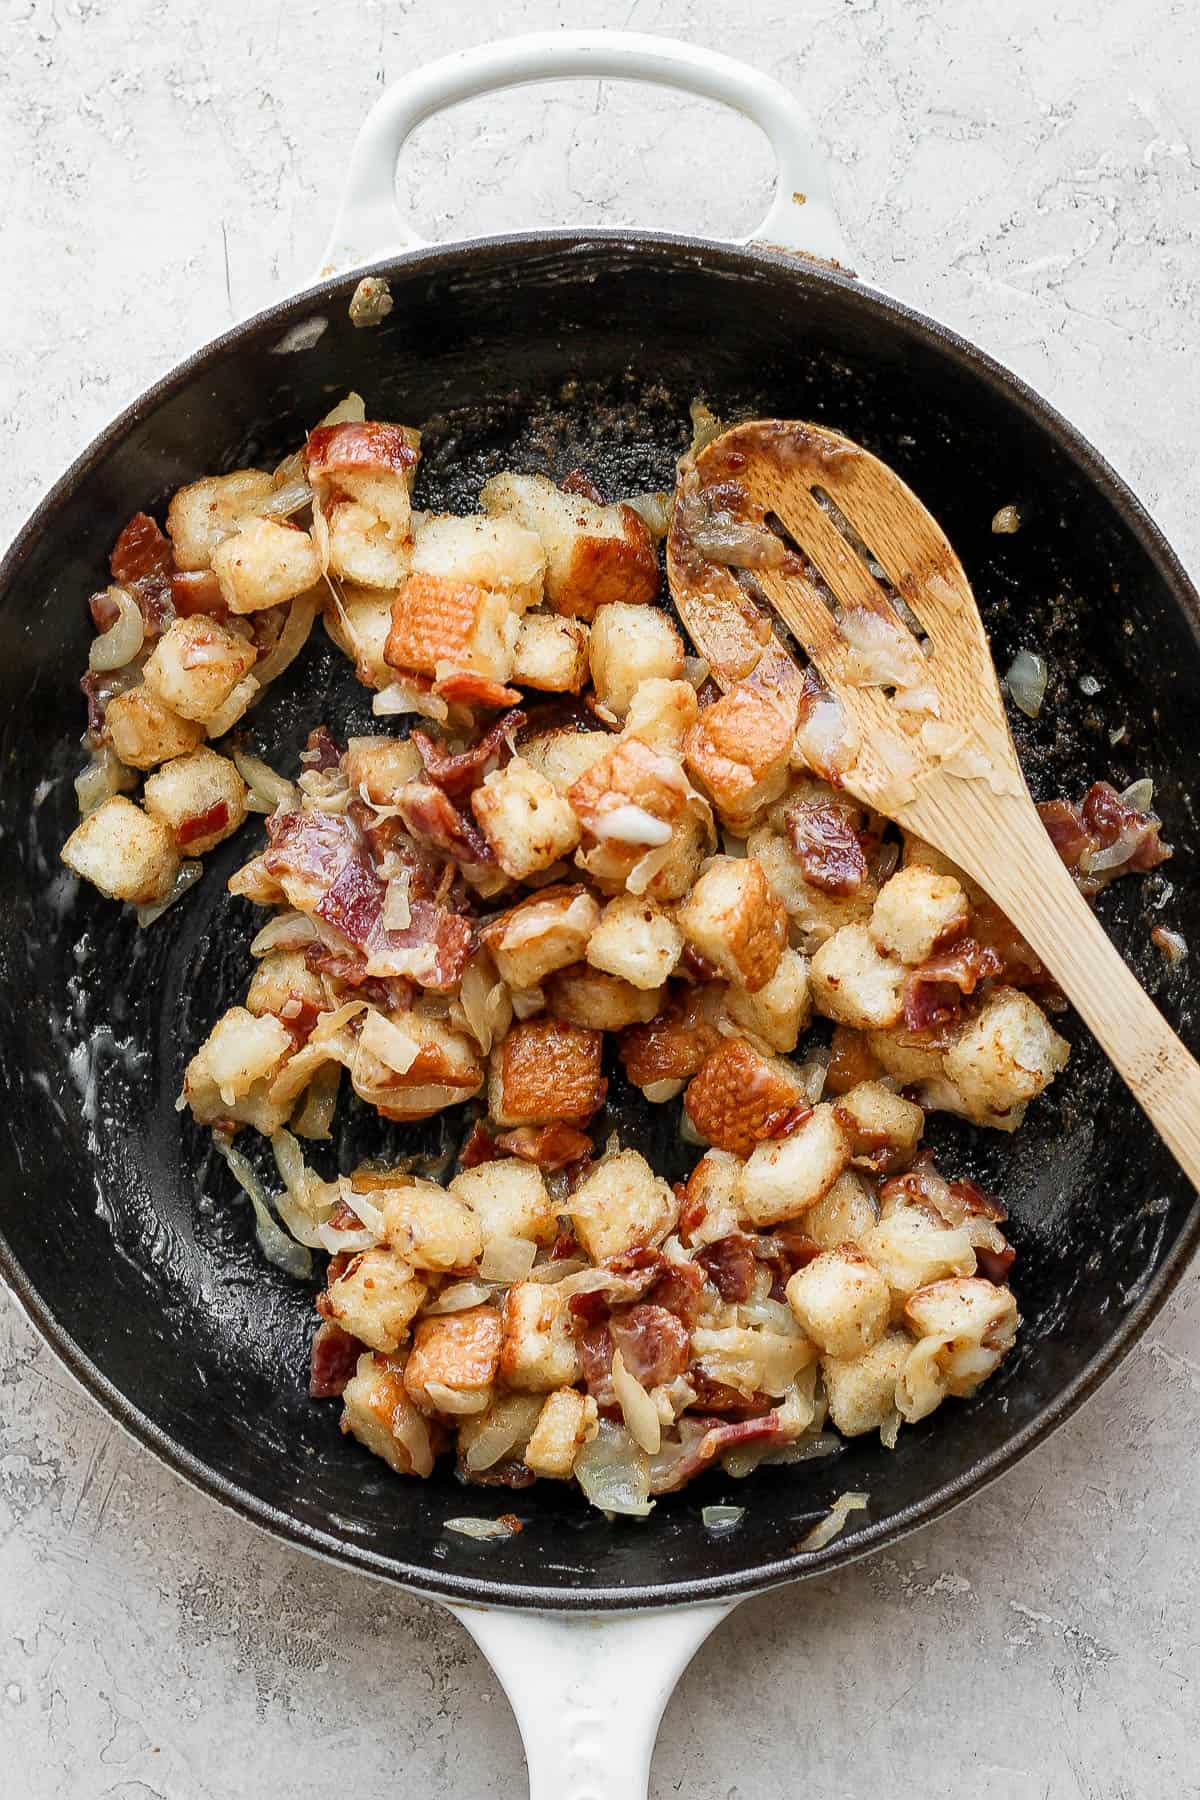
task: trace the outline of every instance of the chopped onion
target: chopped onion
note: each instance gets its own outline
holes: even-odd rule
[[[852,765],[858,746],[854,729],[838,701],[831,694],[825,693],[818,696],[799,725],[795,737],[796,749],[809,767],[835,785],[841,786],[840,776]]]
[[[451,1284],[442,1289],[435,1300],[422,1308],[422,1316],[451,1314],[485,1304],[491,1297],[492,1289],[483,1283],[475,1281],[464,1281]]]
[[[339,1064],[331,1061],[321,1067],[309,1083],[302,1107],[293,1120],[293,1128],[297,1135],[308,1140],[328,1141],[332,1134],[332,1125],[335,1116],[342,1069]]]
[[[536,1246],[532,1241],[514,1236],[498,1235],[488,1242],[479,1261],[478,1267],[480,1278],[485,1282],[504,1283],[518,1282],[526,1278],[533,1266],[536,1254]]]
[[[684,656],[684,679],[694,688],[699,689],[708,677],[711,671],[711,665],[705,658],[690,654]]]
[[[300,653],[310,635],[318,610],[318,601],[312,593],[300,595],[292,601],[285,624],[273,648],[253,669],[253,678],[261,692],[282,675]]]
[[[75,780],[74,785],[81,817],[86,817],[108,799],[119,793],[132,791],[137,785],[137,773],[123,764],[109,746],[103,745],[93,751],[88,765]]]
[[[495,1401],[478,1433],[471,1438],[463,1460],[468,1474],[480,1473],[524,1449],[537,1423],[543,1402],[542,1395],[509,1395]]]
[[[255,516],[267,518],[286,518],[301,510],[311,502],[313,495],[309,482],[299,473],[292,474],[290,468],[280,481],[280,471],[276,472],[276,487],[266,498],[255,505]]]
[[[255,1236],[265,1258],[289,1275],[299,1279],[310,1279],[313,1267],[310,1251],[298,1243],[285,1232],[272,1215],[267,1197],[253,1169],[247,1160],[233,1145],[214,1133],[213,1143],[251,1202],[256,1221]]]
[[[319,427],[326,427],[341,423],[364,423],[366,418],[366,410],[364,398],[356,390],[350,390],[319,422]]]
[[[409,893],[410,871],[406,869],[389,878],[386,885],[382,913],[382,923],[386,931],[403,931],[410,926],[412,917]]]
[[[1154,784],[1152,779],[1147,777],[1136,780],[1120,794],[1122,802],[1142,813],[1148,813],[1153,805],[1154,793]]]
[[[738,1525],[745,1514],[745,1508],[739,1505],[705,1505],[701,1512],[702,1524],[710,1531],[720,1533],[731,1531]]]
[[[674,492],[656,491],[632,495],[625,502],[639,515],[655,540],[664,538],[669,531],[674,500]]]
[[[666,845],[671,839],[672,829],[669,823],[656,817],[643,808],[631,803],[625,803],[605,813],[596,822],[593,833],[600,842],[614,841],[631,845],[657,847]]]
[[[690,403],[689,414],[692,426],[692,438],[689,448],[688,455],[693,458],[725,430],[724,423],[703,400],[697,397]]]
[[[590,1503],[606,1513],[645,1518],[655,1505],[649,1497],[650,1468],[648,1458],[622,1427],[608,1420],[600,1420],[596,1437],[580,1449],[574,1465],[575,1478]]]
[[[512,1527],[499,1521],[476,1517],[465,1516],[444,1521],[444,1529],[479,1541],[507,1539],[515,1535]]]
[[[784,563],[788,554],[786,544],[768,527],[742,517],[728,509],[711,507],[705,490],[698,489],[678,499],[675,513],[680,531],[685,533],[689,543],[707,562],[734,569],[777,569]]]
[[[998,535],[1015,534],[1020,528],[1023,519],[1019,508],[1015,505],[1010,504],[1000,508],[994,515],[991,522],[991,531]]]
[[[852,650],[844,665],[844,678],[853,686],[890,686],[908,690],[918,689],[925,683],[928,671],[926,659],[915,639],[898,621],[889,619],[867,607],[855,607],[844,612],[838,621],[840,632]]]
[[[486,1410],[491,1398],[491,1391],[489,1387],[455,1389],[433,1380],[425,1382],[425,1391],[429,1400],[437,1411],[454,1417],[475,1415]]]
[[[1166,956],[1169,963],[1177,966],[1188,956],[1188,944],[1183,935],[1175,930],[1161,926],[1155,926],[1150,933],[1152,943]]]
[[[294,784],[271,769],[263,759],[235,747],[231,758],[249,791],[247,810],[271,814],[280,806],[293,810],[299,806],[300,796]]]
[[[649,1083],[642,1090],[645,1098],[653,1104],[663,1104],[675,1098],[682,1090],[685,1084],[682,1079],[664,1079]]]
[[[627,1428],[635,1443],[650,1456],[656,1454],[661,1446],[661,1421],[657,1408],[645,1388],[626,1367],[620,1350],[615,1350],[612,1361],[611,1377],[614,1394],[623,1414]]]
[[[89,668],[95,672],[108,672],[124,667],[136,658],[143,647],[145,626],[142,612],[133,596],[123,587],[112,585],[106,590],[107,598],[118,607],[118,616],[110,628],[93,639],[89,649]]]
[[[442,723],[449,719],[449,705],[441,697],[398,679],[376,692],[372,700],[372,711],[375,716],[391,716],[416,713]]]
[[[1040,715],[1048,682],[1048,668],[1045,658],[1032,651],[1021,649],[1016,654],[1005,678],[1006,685],[1013,701],[1020,711],[1034,720]]]
[[[320,936],[313,921],[306,915],[296,911],[285,911],[273,917],[257,934],[250,945],[250,954],[257,958],[276,950],[301,950],[310,942],[320,942]]]
[[[836,1499],[825,1518],[817,1523],[796,1547],[802,1551],[817,1551],[823,1548],[843,1531],[849,1514],[853,1511],[865,1509],[869,1503],[867,1494],[858,1492],[845,1492]]]
[[[529,988],[509,990],[513,1015],[517,1020],[524,1021],[545,1009],[546,997],[543,989],[539,985]]]
[[[828,1046],[816,1046],[799,1066],[798,1072],[809,1101],[814,1105],[821,1099],[826,1081],[831,1052]]]
[[[377,1009],[369,1008],[360,1033],[359,1045],[364,1052],[374,1057],[397,1075],[405,1075],[416,1060],[421,1050],[420,1043]]]
[[[200,880],[203,870],[200,860],[184,860],[176,873],[173,885],[167,896],[160,901],[137,907],[137,925],[143,929],[153,924]]]
[[[259,685],[254,675],[248,675],[235,686],[221,708],[206,721],[206,735],[211,741],[221,737],[237,723],[260,693]]]
[[[381,277],[364,276],[357,286],[349,304],[348,315],[353,326],[359,329],[379,325],[393,311],[394,301],[387,281]]]
[[[884,1447],[894,1451],[897,1441],[900,1428],[903,1420],[898,1408],[893,1407],[888,1417],[880,1427],[880,1440]]]

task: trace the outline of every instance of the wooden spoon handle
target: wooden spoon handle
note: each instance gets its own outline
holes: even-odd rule
[[[964,834],[960,797],[952,834],[945,833],[945,849],[984,887],[1027,941],[1070,999],[1193,1184],[1200,1189],[1200,1066],[1139,984],[1063,866],[1030,801],[1023,796],[993,796],[978,782],[955,782],[954,788],[977,790],[970,798],[971,826]],[[943,835],[926,830],[931,842]]]

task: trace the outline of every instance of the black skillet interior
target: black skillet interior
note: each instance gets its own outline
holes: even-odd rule
[[[1023,1334],[997,1380],[902,1436],[895,1454],[861,1441],[832,1461],[760,1473],[740,1486],[718,1474],[659,1505],[648,1523],[610,1525],[554,1483],[517,1494],[459,1486],[447,1468],[427,1483],[400,1480],[337,1431],[337,1406],[305,1395],[312,1294],[262,1262],[230,1177],[174,1105],[185,1060],[220,1012],[243,993],[255,915],[223,887],[260,828],[253,824],[210,859],[202,886],[147,933],[60,870],[56,853],[73,822],[88,595],[101,581],[113,536],[134,509],[161,511],[174,487],[198,474],[278,459],[347,388],[363,392],[371,414],[423,425],[422,504],[469,510],[485,476],[509,464],[559,474],[582,463],[609,497],[669,484],[697,393],[723,415],[811,416],[860,440],[899,470],[941,520],[977,588],[1001,669],[1021,644],[1049,657],[1051,680],[1041,720],[1016,724],[1035,798],[1150,774],[1176,855],[1165,875],[1123,883],[1101,901],[1105,923],[1186,1037],[1200,980],[1195,957],[1171,975],[1147,934],[1160,921],[1200,942],[1193,793],[1200,792],[1195,598],[1148,521],[1060,423],[958,342],[842,282],[786,260],[660,240],[556,239],[472,246],[410,261],[392,279],[396,308],[381,329],[350,328],[344,283],[330,299],[293,303],[195,359],[123,420],[56,492],[17,549],[0,606],[1,888],[2,1263],[43,1327],[96,1394],[187,1475],[294,1540],[431,1590],[553,1605],[643,1604],[748,1588],[836,1560],[940,1510],[1060,1418],[1164,1293],[1198,1229],[1194,1194],[1080,1030],[1070,1071],[1014,1140],[938,1122],[932,1134],[946,1168],[998,1190],[1012,1211]],[[321,634],[253,721],[253,746],[286,770],[318,720],[342,734],[372,729],[368,697]],[[674,1109],[639,1108],[618,1101],[620,1128],[672,1176],[686,1167]],[[791,1556],[808,1523],[848,1487],[871,1495],[867,1521],[819,1558]],[[358,1151],[442,1145],[445,1121],[407,1131],[350,1115],[323,1168]],[[526,1528],[500,1547],[445,1533],[455,1514],[495,1515],[515,1507]],[[720,1499],[747,1507],[738,1529],[718,1538],[703,1529],[700,1507]],[[319,313],[328,323],[313,347],[281,352],[284,329]],[[992,535],[991,516],[1007,502],[1022,508],[1019,534]]]

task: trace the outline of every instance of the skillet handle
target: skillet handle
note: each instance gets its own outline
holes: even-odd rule
[[[455,1605],[448,1608],[468,1630],[496,1674],[514,1709],[527,1756],[530,1800],[646,1800],[651,1757],[662,1713],[679,1677],[708,1635],[733,1609],[733,1602],[649,1612],[599,1615],[521,1612]]]
[[[748,240],[844,263],[847,255],[832,207],[827,164],[808,114],[781,83],[744,63],[698,46],[656,36],[613,31],[567,31],[530,34],[457,52],[408,74],[389,87],[370,110],[356,140],[332,235],[323,256],[320,278],[391,258],[425,243],[397,208],[395,170],[404,142],[419,124],[443,109],[496,90],[551,79],[626,79],[673,87],[732,106],[760,127],[771,142],[777,165],[777,183],[771,209]]]

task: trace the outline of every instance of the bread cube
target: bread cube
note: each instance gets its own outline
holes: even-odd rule
[[[401,1122],[425,1118],[447,1106],[470,1098],[483,1084],[483,1074],[474,1041],[449,1025],[437,1006],[420,1002],[394,1022],[404,1037],[417,1046],[415,1059],[401,1072],[368,1049],[366,1023],[350,1070],[354,1091],[386,1118]]]
[[[547,1008],[556,1019],[597,1031],[617,1031],[634,1024],[647,1022],[657,1016],[664,996],[662,989],[644,990],[619,977],[590,968],[586,963],[573,965],[550,976],[545,987]]]
[[[704,710],[684,741],[684,757],[689,772],[708,793],[722,819],[732,827],[743,829],[758,811],[779,796],[786,787],[797,722],[796,700],[791,693],[758,686],[753,676],[733,684],[720,699]]]
[[[845,1169],[849,1159],[849,1141],[831,1106],[820,1103],[788,1136],[761,1141],[753,1147],[738,1179],[734,1198],[741,1218],[755,1226],[770,1226],[799,1217],[825,1195]]]
[[[1018,989],[996,988],[973,1018],[965,1025],[944,1055],[944,1073],[957,1086],[973,1118],[982,1123],[994,1123],[1039,1094],[1066,1065],[1070,1052],[1069,1044],[1055,1032],[1044,1013],[1030,997]]]
[[[1020,1322],[1015,1298],[1009,1288],[976,1278],[942,1279],[912,1294],[905,1309],[905,1321],[919,1339],[933,1339],[939,1343],[938,1360],[944,1375],[946,1391],[956,1397],[966,1397],[993,1372],[1013,1345]]]
[[[342,767],[352,792],[376,806],[395,805],[401,791],[409,782],[423,778],[423,764],[417,747],[411,740],[387,736],[351,737],[342,759]]]
[[[503,684],[512,671],[520,619],[507,592],[420,573],[405,579],[393,603],[391,627],[385,647],[385,659],[393,670],[440,676],[452,670],[472,673]]]
[[[410,1399],[404,1385],[404,1361],[368,1353],[359,1357],[356,1372],[343,1391],[342,1432],[353,1436],[399,1474],[427,1477],[432,1473],[435,1455],[429,1427]]]
[[[766,1056],[743,1039],[726,1037],[711,1051],[686,1090],[684,1107],[699,1137],[715,1147],[748,1157],[774,1118],[782,1115],[791,1107],[808,1104],[808,1097],[797,1068],[781,1059]]]
[[[598,761],[609,754],[614,744],[614,738],[606,731],[585,731],[567,727],[546,732],[525,740],[521,747],[521,756],[549,779],[559,793],[566,795],[575,783]]]
[[[724,1042],[717,1020],[724,989],[714,986],[698,989],[680,986],[673,990],[654,1020],[623,1031],[620,1042],[620,1056],[630,1083],[646,1091],[668,1083],[680,1084],[697,1074],[708,1056]]]
[[[245,1000],[245,1009],[257,1017],[273,1013],[285,1024],[307,1007],[319,1012],[330,1009],[321,977],[308,967],[303,950],[271,950],[258,961]]]
[[[652,539],[642,519],[628,505],[600,505],[579,495],[564,492],[545,476],[505,473],[488,480],[480,494],[481,505],[490,516],[510,516],[539,536],[546,555],[545,596],[558,612],[591,621],[599,606],[612,602],[642,603],[653,599],[659,584],[659,567]]]
[[[824,1354],[842,1358],[855,1358],[872,1348],[883,1336],[889,1321],[892,1297],[886,1281],[854,1243],[846,1243],[823,1252],[789,1279],[786,1288],[786,1299],[798,1323]]]
[[[684,813],[691,792],[678,757],[667,751],[656,750],[634,738],[623,737],[616,741],[608,740],[610,747],[569,789],[567,797],[588,838],[626,856],[627,864],[638,859],[649,849],[669,842],[671,825]]]
[[[683,948],[683,936],[672,918],[652,902],[633,895],[619,895],[608,902],[587,944],[586,961],[594,968],[610,974],[639,989],[653,990],[657,999],[664,983],[677,965]]]
[[[865,1081],[839,1097],[835,1108],[839,1121],[848,1133],[852,1148],[852,1163],[876,1173],[889,1173],[910,1163],[924,1130],[924,1113],[922,1108],[876,1081]]]
[[[670,839],[665,847],[654,854],[651,868],[638,871],[636,864],[626,877],[629,888],[662,905],[679,901],[689,894],[699,876],[703,863],[713,850],[716,842],[710,808],[694,796],[688,807],[672,825]]]
[[[491,1161],[463,1171],[452,1180],[449,1191],[473,1211],[485,1246],[499,1238],[522,1238],[542,1246],[553,1242],[557,1234],[557,1214],[540,1167],[515,1157]]]
[[[510,679],[517,685],[548,692],[577,693],[586,685],[589,673],[589,629],[582,621],[544,612],[530,612],[521,619]]]
[[[143,670],[146,685],[166,707],[181,717],[202,722],[216,714],[257,659],[255,647],[238,634],[203,613],[174,620],[158,640]]]
[[[185,720],[167,708],[152,690],[142,684],[112,696],[105,709],[104,735],[120,761],[130,767],[146,770],[193,750],[204,738],[203,726],[191,720]]]
[[[600,916],[600,907],[582,885],[562,885],[544,889],[489,922],[481,929],[480,938],[494,958],[499,978],[515,989],[533,988],[558,969],[581,960]]]
[[[899,869],[880,889],[871,914],[869,932],[877,949],[912,966],[920,965],[966,930],[970,913],[967,898],[960,884],[952,877],[915,865]]]
[[[412,1346],[404,1367],[405,1389],[417,1409],[426,1413],[484,1411],[498,1370],[502,1335],[501,1315],[495,1307],[485,1305],[419,1320],[414,1327]]]
[[[598,1409],[595,1399],[572,1388],[563,1388],[549,1395],[542,1407],[537,1423],[525,1449],[524,1462],[538,1477],[564,1480],[570,1478],[578,1451],[598,1434]]]
[[[832,1249],[842,1244],[856,1242],[877,1222],[877,1207],[873,1192],[860,1175],[849,1168],[835,1181],[830,1189],[804,1213],[804,1232],[823,1250]]]
[[[312,588],[321,578],[321,562],[315,544],[307,532],[274,520],[256,518],[243,520],[235,534],[223,540],[212,553],[212,565],[226,606],[233,614],[247,614],[285,603]]]
[[[784,948],[773,975],[753,993],[738,984],[731,984],[726,995],[726,1009],[733,1022],[765,1043],[770,1050],[785,1054],[794,1050],[801,1034],[809,1024],[812,1012],[807,960],[799,951]]]
[[[877,893],[875,887],[868,882],[858,891],[845,895],[830,893],[806,881],[801,863],[789,841],[772,827],[756,826],[747,836],[747,854],[762,870],[769,884],[787,911],[799,947],[809,955],[845,925],[867,922]]]
[[[654,1173],[648,1162],[637,1152],[629,1149],[608,1154],[601,1158],[571,1194],[566,1204],[576,1236],[588,1257],[596,1263],[636,1248],[657,1246],[675,1228],[680,1206],[670,1185]]]
[[[593,683],[597,697],[611,712],[624,717],[639,686],[649,680],[675,681],[682,676],[684,665],[684,644],[668,613],[641,605],[616,600],[598,608],[591,627],[590,662]]]
[[[419,435],[409,428],[379,421],[346,421],[310,432],[304,451],[305,471],[314,491],[313,530],[322,565],[334,575],[367,587],[395,589],[408,571],[412,542],[411,490],[419,454]]]
[[[459,516],[427,514],[416,524],[411,557],[411,572],[506,593],[518,612],[541,601],[546,559],[538,536],[510,517]]]
[[[331,1320],[375,1350],[387,1353],[393,1351],[408,1337],[410,1324],[428,1297],[428,1284],[389,1249],[377,1247],[358,1254],[318,1299],[318,1310],[324,1318]]]
[[[753,993],[764,987],[775,973],[787,942],[787,915],[757,864],[749,860],[721,855],[710,859],[676,918],[689,943],[726,978]]]
[[[918,1289],[952,1276],[974,1276],[977,1262],[968,1231],[960,1227],[951,1228],[914,1208],[904,1208],[882,1219],[860,1236],[859,1245],[889,1284],[898,1311]]]
[[[572,1384],[579,1376],[579,1358],[571,1327],[571,1315],[566,1301],[551,1284],[520,1282],[508,1288],[502,1307],[502,1340],[499,1366],[501,1379],[508,1387],[521,1392],[548,1392]]]
[[[396,672],[385,659],[385,650],[391,630],[392,612],[395,594],[392,590],[376,591],[346,586],[340,598],[331,591],[326,592],[322,601],[322,617],[327,634],[355,666],[356,677],[365,686],[377,690],[387,687],[396,680]]]
[[[504,873],[522,882],[570,853],[580,841],[580,826],[567,800],[560,795],[549,779],[521,756],[514,756],[503,769],[490,773],[471,796],[471,808]]]
[[[816,950],[810,963],[810,985],[816,1011],[841,1023],[861,1029],[886,1029],[899,1023],[903,1009],[902,992],[907,970],[902,961],[879,953],[866,926],[855,924],[841,927]]]
[[[246,785],[231,760],[203,746],[188,754],[165,763],[145,781],[143,800],[146,812],[168,828],[176,845],[192,856],[203,855],[238,829],[246,817]]]
[[[688,1177],[680,1215],[680,1237],[685,1244],[693,1248],[719,1242],[739,1231],[736,1198],[737,1181],[742,1165],[740,1159],[725,1151],[709,1150],[701,1158]]]
[[[162,900],[171,891],[180,861],[172,832],[159,820],[148,815],[134,802],[119,794],[102,801],[73,831],[62,848],[61,857],[66,866],[109,898],[142,905]]]
[[[399,1257],[416,1269],[437,1272],[466,1269],[481,1256],[485,1241],[479,1220],[463,1195],[445,1190],[433,1183],[414,1180],[397,1172],[395,1186],[375,1187],[376,1177],[372,1177],[371,1197],[382,1212],[386,1242]]]
[[[939,1079],[943,1073],[943,1055],[940,1047],[931,1044],[902,1027],[893,1031],[869,1031],[861,1039],[869,1055],[875,1059],[877,1073],[881,1071],[905,1087]]]
[[[888,1330],[866,1353],[850,1358],[826,1356],[821,1359],[821,1372],[828,1402],[830,1422],[845,1436],[850,1437],[880,1429],[892,1419],[897,1407],[897,1387],[913,1347],[911,1338],[903,1330]]]
[[[583,1123],[602,1105],[607,1086],[601,1074],[602,1033],[541,1016],[514,1024],[500,1044],[492,1049],[489,1067],[489,1118],[501,1127],[562,1122]]]
[[[641,681],[631,697],[625,717],[625,735],[638,738],[652,747],[680,752],[685,737],[700,715],[695,689],[689,681],[652,677]]]
[[[273,1075],[293,1049],[293,1041],[285,1026],[271,1014],[256,1016],[242,1006],[234,1006],[220,1017],[190,1063],[185,1080],[190,1083],[193,1071],[204,1074],[217,1090],[225,1105],[230,1106],[246,1095],[254,1084]]]
[[[175,563],[180,571],[198,571],[210,569],[213,550],[234,533],[243,519],[252,515],[274,490],[273,476],[265,471],[246,469],[221,476],[208,477],[179,489],[172,498],[167,512],[167,532],[171,539]]]

